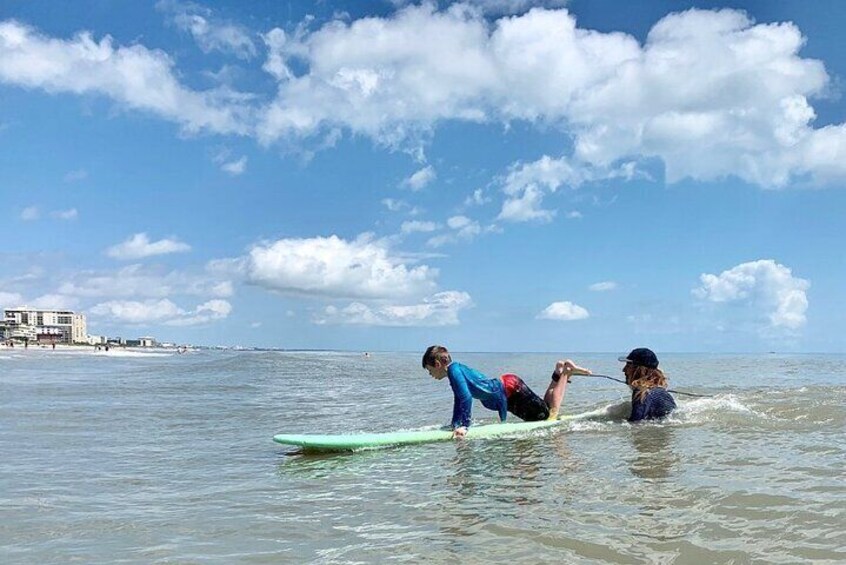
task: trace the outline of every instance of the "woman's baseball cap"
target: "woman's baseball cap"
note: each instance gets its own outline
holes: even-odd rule
[[[619,362],[631,363],[638,366],[644,366],[648,368],[657,368],[659,364],[658,358],[654,352],[647,348],[635,348],[627,356],[618,358]]]

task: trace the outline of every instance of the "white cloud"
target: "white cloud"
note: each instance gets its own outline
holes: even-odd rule
[[[642,46],[632,35],[580,29],[568,11],[537,9],[490,23],[477,10],[457,3],[440,12],[431,4],[405,7],[389,17],[370,17],[350,22],[336,20],[312,32],[302,28],[290,37],[278,30],[276,42],[270,46],[270,59],[287,72],[275,74],[280,80],[278,97],[261,116],[257,131],[263,140],[314,135],[323,129],[341,127],[396,149],[420,146],[440,121],[507,122],[522,120],[555,124],[574,136],[575,152],[571,158],[572,172],[555,171],[571,182],[583,182],[581,168],[594,169],[594,179],[621,160],[661,159],[670,183],[685,177],[711,181],[731,174],[764,187],[779,187],[804,174],[819,182],[846,176],[846,124],[812,129],[814,112],[808,100],[825,94],[829,79],[821,62],[798,56],[804,40],[794,23],[755,25],[744,12],[691,10],[666,16],[654,25]],[[502,218],[548,219],[519,189],[509,196],[516,203],[503,208]],[[554,186],[539,179],[532,194]],[[293,61],[304,71],[292,73]]]
[[[0,81],[26,88],[39,88],[51,93],[102,94],[130,108],[148,111],[180,124],[188,132],[207,130],[219,133],[247,133],[249,129],[245,120],[249,111],[243,104],[243,96],[223,89],[201,92],[194,91],[181,85],[175,76],[173,60],[161,50],[151,50],[137,43],[127,47],[114,46],[112,38],[107,35],[97,43],[90,32],[81,32],[69,40],[53,38],[41,34],[31,27],[13,20],[0,21]]]
[[[423,232],[423,233],[435,231],[439,227],[437,223],[429,221],[407,221],[402,223],[401,230],[402,233],[412,233]]]
[[[521,194],[509,198],[503,203],[501,211],[496,219],[513,222],[524,222],[529,221],[550,222],[555,216],[557,212],[542,209],[543,193],[536,185],[528,185],[523,188]]]
[[[159,300],[133,301],[110,301],[98,304],[91,308],[90,312],[96,316],[107,317],[114,321],[133,324],[160,322],[180,316],[184,313],[176,304],[166,298]]]
[[[464,203],[465,206],[478,206],[482,205],[491,201],[490,197],[485,197],[483,189],[475,189],[472,195],[467,198]]]
[[[179,317],[166,321],[164,325],[179,326],[190,326],[204,324],[216,320],[225,319],[231,312],[232,308],[231,304],[227,301],[219,299],[214,299],[197,306],[194,311],[189,313],[183,317]]]
[[[381,200],[381,202],[389,211],[394,212],[398,212],[410,207],[408,203],[399,200],[388,198]]]
[[[46,294],[33,299],[26,304],[34,308],[45,309],[50,309],[73,310],[77,308],[80,302],[74,297],[61,294]]]
[[[715,303],[739,303],[748,305],[756,311],[763,312],[772,328],[791,330],[797,330],[806,324],[806,314],[808,303],[806,292],[810,286],[810,281],[792,276],[791,269],[770,259],[742,263],[717,275],[703,273],[700,277],[702,285],[692,291],[695,297]]]
[[[417,171],[402,182],[402,186],[408,187],[413,191],[419,191],[437,178],[436,170],[430,165],[429,165]]]
[[[566,213],[565,217],[568,219],[579,219],[583,218],[583,214],[576,210],[574,210],[567,213]]]
[[[192,311],[185,311],[169,299],[156,300],[152,299],[144,301],[110,301],[101,303],[91,308],[90,312],[94,315],[106,318],[115,323],[140,324],[162,323],[166,325],[181,326],[196,325],[215,320],[226,318],[231,311],[231,306],[226,300],[212,300],[199,305]]]
[[[596,283],[592,284],[588,287],[590,291],[598,292],[602,292],[609,291],[617,289],[618,285],[616,282],[610,281],[603,281]]]
[[[138,44],[117,47],[109,36],[97,41],[86,31],[68,39],[50,37],[14,20],[0,21],[0,82],[56,93],[102,94],[129,108],[148,111],[182,125],[185,131],[253,135],[266,144],[280,139],[298,144],[312,139],[331,147],[340,131],[366,136],[385,146],[419,155],[439,124],[446,121],[507,124],[518,120],[559,128],[572,138],[575,150],[549,174],[557,175],[511,186],[499,217],[507,221],[550,220],[550,212],[542,208],[542,196],[557,185],[577,183],[588,170],[599,181],[620,162],[661,161],[669,183],[685,178],[708,181],[731,175],[764,187],[779,188],[798,180],[823,183],[846,180],[846,123],[813,128],[815,113],[810,101],[828,94],[830,80],[821,62],[799,56],[805,40],[793,23],[755,24],[744,12],[733,10],[693,10],[667,15],[652,27],[643,44],[626,33],[580,29],[567,10],[532,9],[522,14],[523,1],[494,2],[521,14],[490,21],[479,8],[457,3],[439,11],[435,3],[410,5],[386,17],[368,17],[349,22],[346,14],[312,31],[309,18],[290,34],[276,28],[263,36],[269,52],[263,69],[279,82],[275,99],[265,104],[260,96],[221,89],[199,92],[180,84],[173,60],[164,52]],[[172,13],[185,13],[184,25],[210,49],[224,48],[244,57],[254,53],[250,38],[237,28],[221,35],[208,10],[192,4],[170,4]]]
[[[456,325],[460,323],[458,315],[461,310],[472,306],[471,296],[465,292],[453,291],[445,291],[433,295],[416,304],[404,305],[370,306],[357,301],[344,308],[329,306],[319,315],[315,317],[315,324],[335,324],[377,326],[445,326]]]
[[[167,14],[173,24],[181,30],[190,33],[203,52],[219,51],[231,54],[241,59],[249,59],[257,55],[257,50],[249,31],[244,27],[217,19],[209,9],[192,2],[181,2],[174,0],[160,0],[156,5],[157,9]]]
[[[506,177],[502,180],[503,192],[506,196],[498,219],[514,222],[537,221],[545,222],[551,220],[557,212],[541,209],[543,199],[546,193],[554,193],[562,186],[577,188],[587,182],[616,178],[630,179],[636,174],[634,162],[619,163],[612,166],[595,166],[588,163],[583,163],[567,157],[555,158],[545,155],[531,163],[519,162],[512,164]],[[581,218],[580,212],[569,212],[567,218]]]
[[[0,309],[5,308],[12,308],[17,307],[23,304],[23,298],[21,294],[15,293],[0,291]]]
[[[150,241],[146,233],[137,233],[124,242],[110,247],[106,250],[106,254],[111,257],[120,260],[133,260],[157,255],[184,252],[190,251],[191,247],[189,245],[174,239],[164,239],[153,242]]]
[[[431,247],[439,247],[449,243],[453,243],[457,241],[470,241],[483,232],[482,228],[478,222],[462,215],[459,215],[448,218],[447,225],[453,232],[433,237],[428,240],[427,245]]]
[[[248,282],[276,291],[298,294],[339,298],[392,298],[406,296],[420,296],[434,289],[437,270],[424,265],[408,267],[402,258],[392,255],[385,242],[375,241],[365,234],[350,242],[333,235],[329,237],[318,237],[307,239],[284,239],[255,245],[246,257],[236,261],[238,269]]]
[[[237,176],[245,172],[246,168],[247,160],[248,160],[246,156],[242,156],[241,158],[235,161],[226,162],[221,165],[221,170],[230,174],[230,175]]]
[[[20,215],[21,220],[28,221],[33,221],[39,219],[40,215],[39,209],[35,206],[31,206],[23,209]]]
[[[74,208],[66,210],[57,210],[50,213],[51,217],[56,219],[67,220],[73,220],[78,218],[78,211]]]
[[[522,13],[532,8],[539,7],[556,8],[566,6],[570,0],[463,0],[462,3],[473,7],[488,15],[509,15]],[[413,0],[388,0],[396,7],[404,7],[410,4],[417,3]]]
[[[88,298],[120,297],[125,298],[139,297],[162,298],[182,294],[196,296],[222,298],[232,296],[233,287],[231,282],[209,275],[199,275],[176,271],[162,271],[156,267],[148,267],[137,263],[122,268],[115,272],[98,272],[82,271],[65,278],[59,286],[58,292],[65,295]]]
[[[559,301],[551,304],[544,309],[536,318],[543,319],[568,321],[585,319],[589,317],[589,313],[585,308],[568,301]]]

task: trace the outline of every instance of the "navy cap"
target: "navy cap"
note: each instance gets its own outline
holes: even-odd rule
[[[621,362],[629,362],[638,366],[644,366],[648,368],[657,368],[659,364],[658,358],[654,352],[647,348],[635,348],[627,356],[617,358]]]

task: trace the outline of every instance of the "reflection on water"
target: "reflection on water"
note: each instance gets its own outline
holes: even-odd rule
[[[678,457],[673,450],[673,442],[676,431],[672,425],[661,423],[644,423],[633,425],[630,435],[631,442],[634,448],[633,456],[629,461],[629,467],[633,475],[645,479],[665,479],[671,476],[674,468],[678,461]]]

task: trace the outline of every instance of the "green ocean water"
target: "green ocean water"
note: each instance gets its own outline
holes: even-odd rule
[[[441,443],[337,455],[308,456],[270,441],[274,433],[352,433],[424,428],[448,423],[452,399],[448,384],[431,380],[419,366],[419,353],[330,353],[198,351],[186,354],[2,349],[0,353],[0,562],[5,563],[698,563],[846,563],[846,420],[843,355],[726,355],[660,354],[673,387],[714,396],[706,399],[678,398],[680,409],[667,423],[631,425],[624,421],[628,395],[624,386],[602,379],[577,379],[569,388],[563,411],[593,416],[589,419],[516,438]],[[456,353],[456,358],[493,376],[505,371],[519,373],[535,390],[542,391],[558,354]],[[566,354],[595,371],[618,377],[616,354]],[[473,416],[490,421],[495,416],[476,403]]]

